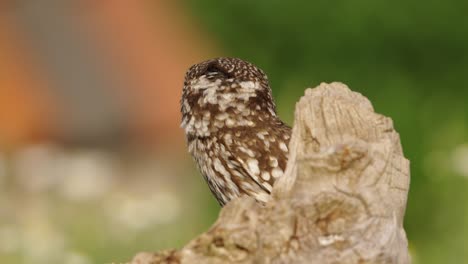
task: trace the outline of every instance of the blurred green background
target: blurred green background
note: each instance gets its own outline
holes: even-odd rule
[[[190,65],[210,57],[229,56],[242,58],[259,66],[268,74],[280,116],[292,125],[294,105],[306,87],[313,87],[322,82],[340,81],[369,98],[378,112],[391,117],[400,135],[405,155],[411,162],[411,185],[405,222],[413,263],[468,263],[468,25],[466,1],[281,1],[277,0],[237,1],[195,0],[168,1],[99,2],[50,1],[42,8],[23,0],[0,7],[10,28],[4,32],[18,32],[28,51],[25,64],[37,67],[36,75],[45,76],[46,81],[25,83],[8,80],[9,64],[0,64],[0,102],[20,102],[0,109],[0,132],[0,187],[0,263],[48,263],[83,264],[127,261],[137,252],[180,247],[210,226],[217,217],[219,208],[185,150],[183,136],[179,128],[178,104],[184,72]],[[18,126],[21,115],[16,117],[23,97],[8,97],[16,88],[13,83],[29,94],[53,94],[42,105],[52,106],[38,120],[57,120],[34,126]],[[64,14],[71,13],[87,19],[68,21]],[[0,51],[11,51],[17,45],[3,46]],[[16,131],[27,131],[21,139]],[[78,49],[86,55],[73,55]],[[67,22],[76,32],[71,35]],[[91,27],[84,26],[90,20]]]

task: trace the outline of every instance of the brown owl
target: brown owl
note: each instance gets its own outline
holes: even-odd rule
[[[216,58],[199,63],[190,67],[186,74],[181,102],[182,122],[181,126],[185,131],[188,148],[209,186],[219,203],[223,206],[232,199],[244,194],[254,197],[257,201],[266,202],[272,190],[273,184],[277,178],[282,176],[286,166],[288,154],[288,145],[291,133],[291,128],[281,121],[277,115],[268,80],[264,72],[252,64],[237,58]]]

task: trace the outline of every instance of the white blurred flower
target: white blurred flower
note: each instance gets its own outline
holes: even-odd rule
[[[154,192],[149,196],[144,197],[126,196],[120,196],[116,198],[107,206],[108,217],[117,224],[126,228],[138,231],[148,228],[154,225],[169,223],[179,216],[180,212],[180,202],[178,198],[174,193],[160,190]]]
[[[14,171],[21,186],[30,191],[46,191],[56,187],[61,194],[67,198],[73,200],[87,200],[97,198],[106,193],[112,185],[115,173],[117,172],[115,158],[107,152],[92,150],[72,151],[66,152],[56,146],[49,144],[42,144],[40,145],[31,146],[17,152],[14,158]],[[0,174],[2,165],[0,162]]]
[[[57,184],[60,179],[59,170],[60,163],[58,161],[61,155],[63,155],[59,148],[50,144],[43,144],[39,145],[30,146],[19,151],[15,155],[13,161],[13,169],[21,186],[30,191],[45,191]]]
[[[66,264],[92,264],[92,260],[86,255],[79,252],[73,251],[69,252],[66,252],[65,254],[63,263]]]
[[[78,201],[87,200],[98,198],[105,194],[112,187],[117,169],[112,156],[108,153],[95,151],[82,151],[77,153],[69,154],[63,162],[62,164],[63,168],[63,177],[59,190],[62,195],[69,199]]]
[[[43,204],[35,204],[35,206],[25,211],[22,220],[19,224],[21,227],[21,238],[22,254],[24,257],[25,263],[36,263],[34,264],[43,263],[56,263],[62,258],[66,245],[66,241],[65,234],[58,229],[52,223],[47,205]]]
[[[452,165],[455,172],[460,175],[466,177],[468,177],[468,143],[467,143],[460,145],[455,148],[452,153]]]

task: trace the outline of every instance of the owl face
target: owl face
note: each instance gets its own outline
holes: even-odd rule
[[[272,115],[276,115],[275,106],[271,94],[271,90],[269,86],[267,77],[262,71],[252,64],[236,58],[216,58],[199,63],[190,67],[186,74],[181,102],[181,111],[183,115],[183,123],[193,116],[204,115],[216,116],[235,115],[239,118],[257,112],[264,112]]]

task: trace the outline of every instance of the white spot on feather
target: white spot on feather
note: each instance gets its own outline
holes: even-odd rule
[[[243,81],[245,82],[240,82],[240,86],[245,89],[254,89],[258,87],[258,84],[254,82],[250,81]]]
[[[240,103],[242,104],[237,104],[236,106],[237,110],[242,111],[245,109],[245,104],[244,104]]]
[[[254,190],[254,188],[251,182],[249,181],[244,181],[240,184],[242,185],[242,189],[245,191],[250,192],[248,191],[253,192]]]
[[[231,134],[227,133],[229,134],[225,134],[224,136],[224,140],[225,142],[228,146],[232,144],[233,140],[232,142],[232,138]]]
[[[261,176],[263,180],[268,181],[269,181],[270,177],[270,173],[265,171],[263,172],[262,172]]]
[[[214,83],[206,78],[206,76],[203,76],[198,79],[193,81],[192,80],[191,87],[194,90],[198,90],[208,88],[215,85]]]
[[[284,172],[283,171],[283,170],[278,167],[277,167],[273,169],[271,174],[273,174],[271,175],[275,178],[278,178],[282,176]]]
[[[265,139],[263,132],[259,132],[255,135],[258,135],[256,136],[262,140],[266,140]]]
[[[272,187],[270,183],[268,182],[263,182],[262,184],[271,194],[272,188]]]
[[[184,100],[184,104],[183,102],[185,109],[185,111],[190,112],[191,110],[191,108],[187,100]]]
[[[226,180],[231,178],[229,173],[218,158],[216,158],[213,163],[214,167],[214,169],[220,173],[224,176]]]
[[[278,165],[278,160],[274,157],[270,156],[269,159],[269,165],[272,167],[277,167]]]
[[[279,144],[279,148],[285,152],[288,152],[288,148],[286,144],[284,142],[280,142]]]
[[[242,146],[239,146],[238,149],[242,152],[246,153],[248,155],[253,158],[254,156],[255,158],[255,153],[250,149],[248,149]]]
[[[223,112],[218,114],[214,117],[217,119],[221,121],[222,121],[228,118],[230,116],[225,112]]]
[[[259,175],[260,174],[260,170],[258,164],[258,160],[254,159],[249,159],[247,162],[248,168],[251,174],[255,175]]]
[[[225,122],[228,127],[233,127],[235,125],[235,121],[233,119],[228,118]]]

